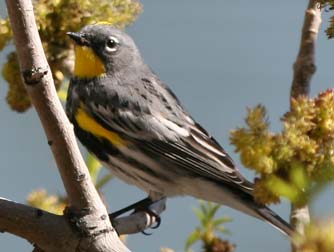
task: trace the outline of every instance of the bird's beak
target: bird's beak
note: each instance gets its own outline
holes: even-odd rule
[[[65,33],[78,45],[81,46],[90,46],[90,41],[86,38],[85,38],[84,34],[80,33],[70,32]]]

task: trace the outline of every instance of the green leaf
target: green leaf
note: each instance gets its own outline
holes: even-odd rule
[[[69,85],[69,82],[66,82],[65,84],[64,82],[60,88],[57,93],[59,98],[61,101],[62,102],[66,102],[67,97],[67,93]]]
[[[195,243],[201,239],[201,232],[197,229],[193,231],[189,236],[186,242],[185,249],[188,251],[191,246]]]
[[[214,227],[217,227],[224,223],[231,222],[232,220],[232,219],[227,217],[224,217],[217,219],[213,221]]]
[[[209,210],[207,216],[208,220],[212,220],[214,217],[216,213],[220,207],[220,206],[221,205],[217,204],[208,203],[208,206]]]
[[[297,201],[299,196],[300,196],[300,190],[298,190],[295,186],[291,185],[283,180],[275,176],[271,176],[273,177],[269,179],[268,183],[268,187],[271,191],[277,195],[283,196],[287,197],[290,201],[295,202]]]
[[[100,189],[106,184],[113,178],[113,175],[110,173],[108,173],[96,182],[96,188],[99,190]]]
[[[195,214],[200,221],[202,223],[205,218],[204,213],[200,210],[202,209],[197,208],[193,208],[193,210],[195,213]]]
[[[301,165],[294,165],[291,170],[290,175],[291,180],[296,187],[300,190],[305,190],[305,189],[309,184],[309,180],[306,174],[304,167]]]
[[[194,211],[199,220],[200,220],[201,224],[196,230],[191,233],[186,242],[186,252],[194,252],[189,249],[191,245],[198,241],[202,241],[202,246],[204,247],[211,244],[214,239],[218,238],[217,233],[232,234],[222,225],[225,223],[231,221],[231,218],[226,217],[216,218],[215,220],[215,216],[217,213],[220,205],[210,202],[199,201],[199,207],[194,209]]]
[[[223,226],[219,227],[216,229],[216,230],[221,233],[229,235],[231,235],[231,234],[230,230],[227,229]]]
[[[87,159],[87,166],[89,170],[90,174],[94,184],[96,184],[98,175],[102,167],[102,166],[98,160],[92,155],[89,153],[88,152]]]
[[[201,200],[200,203],[200,208],[204,216],[207,216],[207,207],[205,202]]]
[[[61,89],[58,91],[58,96],[62,102],[65,102],[67,97],[67,92],[65,90]]]

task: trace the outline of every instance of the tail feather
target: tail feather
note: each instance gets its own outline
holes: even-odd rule
[[[266,206],[258,204],[253,200],[251,201],[248,200],[241,205],[237,205],[231,206],[234,208],[254,217],[266,222],[285,235],[289,237],[291,237],[294,232],[290,224],[288,223],[277,214]]]
[[[270,209],[264,206],[263,207],[254,209],[260,217],[260,219],[261,219],[268,223],[281,232],[286,235],[290,237],[292,236],[293,232],[291,225],[284,220],[278,215]]]
[[[232,187],[221,186],[211,182],[200,180],[195,180],[192,178],[188,180],[183,179],[183,185],[192,185],[189,187],[185,187],[184,194],[186,194],[209,201],[215,202],[232,208],[240,211],[251,216],[259,219],[266,222],[287,236],[291,237],[294,232],[291,226],[277,214],[270,209],[264,205],[256,202],[252,194],[252,190],[246,188]],[[196,187],[192,186],[196,183]]]
[[[288,237],[290,237],[293,235],[294,231],[290,224],[288,223],[277,214],[269,208],[264,205],[255,202],[254,198],[249,191],[245,193],[247,194],[243,194],[243,197],[240,197],[241,201],[237,201],[240,203],[238,204],[229,204],[231,207],[239,210],[247,214],[266,222]],[[236,203],[235,200],[234,203]]]

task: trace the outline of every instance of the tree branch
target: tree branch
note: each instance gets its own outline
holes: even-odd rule
[[[46,212],[42,210],[21,204],[2,198],[0,198],[0,232],[8,232],[24,238],[31,242],[38,244],[41,247],[48,248],[48,251],[70,251],[68,246],[72,245],[72,250],[73,252],[77,244],[67,242],[73,240],[77,240],[76,235],[63,217]],[[49,239],[51,235],[53,239]]]
[[[315,46],[321,22],[321,10],[319,5],[316,0],[310,0],[305,14],[299,51],[298,55],[293,67],[294,71],[292,84],[291,91],[291,97],[297,97],[300,95],[308,95],[310,88],[310,82],[312,77],[316,70],[315,61]]]
[[[47,137],[50,146],[58,166],[72,209],[79,211],[84,208],[91,208],[93,204],[98,207],[102,204],[95,189],[93,187],[83,159],[77,146],[72,126],[69,122],[62,107],[56,92],[50,69],[44,54],[42,45],[40,40],[35,22],[31,1],[22,0],[7,1],[8,12],[12,28],[23,79],[29,94],[41,121]]]
[[[316,70],[315,61],[315,48],[317,37],[319,30],[321,22],[321,10],[319,4],[314,0],[309,0],[309,4],[305,13],[304,22],[303,26],[299,52],[293,68],[294,70],[293,80],[291,90],[291,98],[295,98],[301,95],[308,96],[310,91],[311,79]],[[304,233],[304,227],[310,220],[309,209],[307,205],[301,207],[297,207],[293,204],[291,205],[290,220],[291,224],[295,231],[301,234]],[[292,247],[292,251],[294,252],[297,250],[293,244]]]
[[[72,233],[77,235],[74,240],[66,239],[68,246],[60,251],[75,251],[70,246],[75,245],[76,249],[88,251],[128,251],[112,228],[106,209],[101,200],[90,178],[88,170],[81,155],[77,145],[72,127],[67,118],[57,96],[49,66],[45,57],[35,21],[32,3],[28,0],[6,0],[7,7],[13,33],[22,76],[28,93],[40,118],[63,181],[68,196],[69,204],[69,210],[72,220],[75,220],[75,226],[80,232],[76,234],[72,229]],[[54,249],[50,244],[54,236],[58,235],[59,227],[66,228],[65,217],[61,226],[54,223],[50,223],[54,230],[48,234],[43,244],[37,246],[46,251],[59,251]],[[22,229],[20,235],[27,235],[30,229]],[[10,222],[6,222],[7,226],[2,226],[2,229],[6,229]],[[17,222],[13,214],[13,221]],[[30,240],[36,242],[40,240]],[[24,221],[28,221],[26,217]]]
[[[55,250],[60,251],[69,251],[74,251],[77,244],[71,248],[68,247],[72,240],[76,240],[78,239],[77,235],[69,224],[64,216],[55,215],[37,208],[14,202],[0,197],[0,232],[7,232],[21,237],[42,247],[54,247]],[[131,234],[141,232],[150,227],[156,222],[156,218],[144,212],[138,212],[126,217],[120,217],[113,220],[113,225],[118,234]],[[150,210],[158,215],[165,210],[166,198],[165,198],[156,202],[150,206]]]

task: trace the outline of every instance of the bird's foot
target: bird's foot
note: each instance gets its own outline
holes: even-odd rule
[[[148,197],[135,203],[129,206],[108,215],[111,220],[113,220],[123,214],[132,210],[135,210],[130,214],[134,214],[139,212],[143,212],[149,215],[150,216],[149,220],[153,220],[149,226],[149,227],[153,229],[157,229],[160,226],[161,222],[161,218],[159,214],[160,213],[165,209],[165,198],[158,200],[154,201],[150,200],[152,199]],[[151,233],[148,233],[144,231],[141,232],[146,235],[151,235]],[[163,207],[162,211],[161,209],[161,204]],[[160,202],[163,200],[163,203]]]
[[[112,220],[122,215],[127,212],[132,211],[130,210],[135,210],[135,213],[137,209],[145,209],[145,207],[149,206],[154,202],[148,197],[146,198],[144,198],[144,199],[134,203],[124,208],[110,214],[109,213],[109,218]]]
[[[154,219],[154,221],[150,227],[152,229],[157,229],[161,224],[161,218],[155,211],[148,208],[149,209],[143,210],[141,211],[145,211],[149,216],[150,214],[151,219]],[[152,234],[153,233],[149,233],[144,230],[142,231],[141,232],[141,233],[148,236]]]

